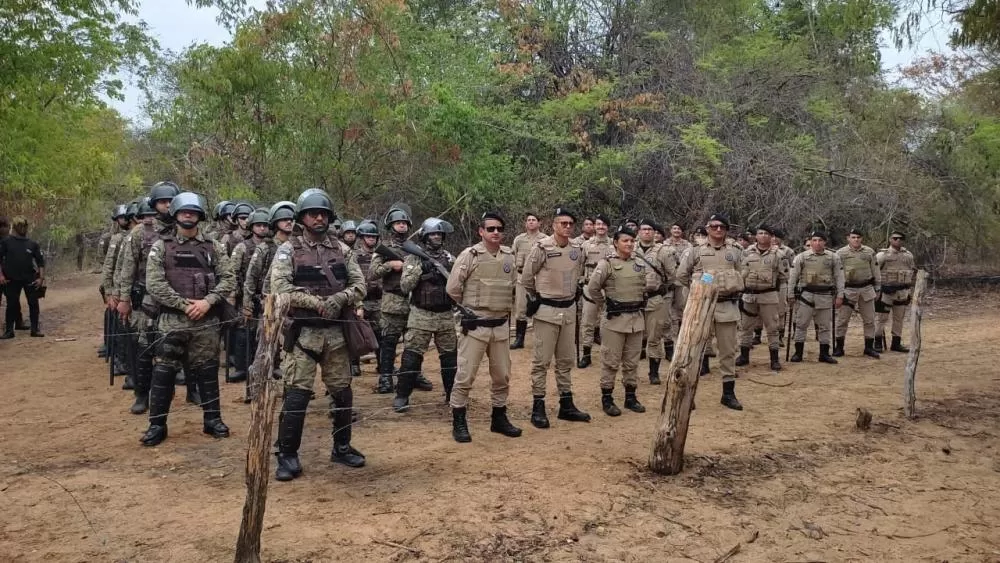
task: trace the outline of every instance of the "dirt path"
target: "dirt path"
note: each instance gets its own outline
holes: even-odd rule
[[[450,419],[437,391],[414,397],[426,406],[407,416],[389,412],[391,397],[371,394],[375,379],[371,364],[355,387],[362,416],[353,443],[367,455],[369,466],[355,471],[329,464],[330,430],[322,399],[313,402],[301,453],[306,475],[293,483],[271,483],[263,540],[264,560],[294,562],[344,560],[715,561],[739,543],[742,548],[727,561],[1000,561],[1000,372],[995,351],[1000,335],[1000,299],[992,297],[968,316],[958,315],[954,301],[940,300],[927,316],[918,387],[920,420],[907,423],[900,415],[903,354],[887,354],[882,362],[861,358],[855,326],[849,336],[849,356],[834,368],[808,363],[787,367],[781,376],[766,375],[764,350],[756,350],[736,389],[747,410],[739,414],[720,407],[718,375],[702,379],[684,474],[670,479],[653,475],[644,469],[662,389],[643,384],[638,391],[650,412],[611,419],[599,412],[598,367],[573,371],[579,406],[595,416],[591,425],[557,422],[544,432],[529,426],[528,351],[515,351],[511,414],[525,435],[515,441],[488,432],[488,377],[478,379],[470,410],[474,442],[459,446],[450,437]],[[46,338],[0,341],[0,377],[4,382],[0,421],[0,561],[231,561],[244,495],[242,474],[248,414],[238,385],[223,386],[223,415],[235,435],[216,442],[200,433],[201,414],[175,399],[169,440],[153,450],[138,446],[147,419],[127,414],[131,393],[107,385],[106,365],[95,357],[101,327],[96,275],[55,284],[42,306]],[[864,435],[853,430],[856,407],[867,407],[875,416],[875,430]],[[432,353],[425,365],[433,380],[438,363]]]

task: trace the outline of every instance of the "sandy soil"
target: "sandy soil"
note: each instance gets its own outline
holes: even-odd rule
[[[859,327],[852,325],[847,356],[838,366],[819,366],[810,342],[808,361],[769,376],[764,349],[756,349],[736,388],[747,410],[737,413],[720,407],[718,375],[702,378],[688,442],[686,470],[676,478],[653,475],[645,467],[663,388],[643,384],[638,392],[650,412],[609,418],[599,411],[598,367],[574,371],[577,404],[595,417],[591,424],[559,422],[550,403],[551,430],[530,427],[529,351],[514,351],[511,415],[525,435],[513,440],[489,432],[488,377],[478,379],[470,411],[474,442],[461,445],[451,440],[449,415],[438,392],[416,394],[417,412],[399,416],[388,409],[392,397],[373,394],[374,366],[370,363],[355,387],[362,418],[354,432],[354,445],[366,454],[369,466],[355,471],[329,462],[330,430],[323,397],[313,402],[301,453],[306,475],[292,483],[271,482],[262,545],[266,561],[390,560],[605,561],[1000,561],[1000,384],[995,343],[1000,339],[1000,297],[992,295],[962,309],[962,297],[937,293],[926,316],[918,388],[918,421],[901,417],[903,354],[887,354],[878,362],[860,356]],[[231,439],[216,441],[200,433],[201,414],[175,398],[168,441],[153,450],[138,445],[147,419],[127,414],[131,393],[108,385],[106,365],[95,357],[101,321],[96,276],[86,275],[54,284],[42,306],[46,339],[18,338],[0,343],[0,561],[231,561],[245,492],[243,474],[248,416],[240,385],[224,385],[224,418],[234,431]],[[853,429],[857,407],[870,409],[876,422],[867,434]],[[424,364],[432,380],[436,375],[436,355]]]

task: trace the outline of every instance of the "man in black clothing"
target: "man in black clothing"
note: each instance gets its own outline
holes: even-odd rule
[[[14,337],[15,324],[20,314],[20,292],[24,291],[28,304],[31,336],[36,337],[44,336],[39,329],[39,291],[44,285],[44,258],[38,244],[34,241],[27,238],[28,222],[24,217],[16,217],[13,222],[13,234],[0,241],[0,283],[4,288],[8,303],[5,318],[5,331],[0,339],[9,339]]]

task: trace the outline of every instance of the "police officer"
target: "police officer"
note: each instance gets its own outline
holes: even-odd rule
[[[648,375],[650,383],[656,385],[660,384],[659,369],[664,353],[663,342],[665,334],[671,323],[670,317],[672,305],[673,291],[676,274],[677,259],[671,247],[655,242],[655,235],[658,225],[651,219],[640,220],[636,253],[637,259],[647,265],[658,279],[657,287],[650,292],[645,308],[645,330],[644,351],[639,356],[648,358],[649,370]]]
[[[902,327],[906,309],[911,301],[911,292],[915,279],[916,269],[914,257],[903,245],[905,234],[895,229],[890,235],[889,247],[878,252],[876,260],[881,272],[881,293],[876,303],[878,325],[875,349],[880,350],[885,348],[884,335],[886,325],[891,314],[891,330],[892,338],[890,351],[906,353],[910,349],[901,344]]]
[[[340,240],[349,246],[349,247],[354,248],[357,237],[357,224],[352,220],[347,220],[342,223],[340,234]]]
[[[744,289],[740,306],[742,319],[739,337],[740,343],[740,354],[735,363],[736,367],[749,365],[749,355],[754,335],[754,325],[760,323],[767,332],[770,361],[770,369],[776,371],[782,370],[779,358],[779,331],[780,303],[784,301],[783,287],[788,281],[788,268],[778,248],[772,243],[773,228],[762,224],[756,230],[756,243],[743,250],[743,269]]]
[[[581,230],[581,234],[573,239],[573,241],[581,245],[581,246],[595,235],[596,231],[595,222],[595,217],[585,217],[582,222]]]
[[[254,208],[251,204],[244,202],[239,202],[234,205],[231,215],[231,219],[234,225],[233,229],[221,239],[229,255],[231,256],[237,245],[247,238],[251,236],[250,228],[248,224],[249,215],[254,212]]]
[[[271,289],[275,295],[288,294],[291,300],[290,318],[293,323],[285,338],[284,348],[286,355],[283,364],[285,396],[278,427],[276,480],[289,481],[301,475],[302,470],[298,455],[307,409],[311,396],[317,366],[335,406],[333,414],[333,446],[331,461],[353,467],[365,465],[365,456],[351,446],[353,395],[348,355],[342,325],[338,322],[345,307],[351,307],[364,296],[365,282],[352,250],[328,234],[329,225],[336,216],[331,199],[326,193],[318,190],[306,191],[296,201],[296,219],[303,227],[303,234],[293,236],[278,248],[271,270]]]
[[[684,254],[677,269],[678,280],[689,288],[692,278],[709,272],[714,278],[714,283],[719,289],[718,301],[714,314],[712,328],[718,347],[719,368],[722,375],[723,389],[721,404],[736,411],[744,409],[735,394],[735,360],[737,349],[737,327],[739,319],[738,298],[744,287],[743,278],[742,248],[734,242],[728,241],[726,235],[730,224],[728,218],[719,212],[710,217],[705,228],[708,234],[704,243],[695,245]]]
[[[453,415],[453,438],[458,442],[471,442],[466,416],[469,395],[484,355],[488,358],[491,381],[491,431],[510,437],[520,437],[522,430],[512,425],[507,416],[507,405],[510,371],[509,334],[509,316],[513,306],[513,291],[517,276],[513,249],[501,245],[506,222],[498,212],[487,212],[481,218],[478,231],[481,242],[462,251],[456,259],[446,286],[449,296],[475,314],[475,319],[463,318],[458,350],[460,361],[450,403]]]
[[[222,422],[218,378],[219,360],[219,318],[226,299],[234,289],[235,279],[230,262],[221,243],[205,238],[199,231],[198,224],[206,218],[205,203],[199,194],[184,191],[172,199],[169,205],[169,212],[176,226],[154,242],[147,259],[146,288],[148,294],[159,306],[158,329],[163,336],[156,353],[149,402],[150,426],[141,439],[143,446],[155,446],[168,437],[167,418],[173,394],[176,374],[183,365],[188,369],[187,378],[196,380],[203,403],[203,432],[217,438],[229,437],[229,428]]]
[[[447,401],[449,402],[457,368],[457,342],[454,317],[451,311],[451,299],[446,290],[447,277],[444,272],[450,272],[454,258],[443,246],[446,235],[454,231],[451,224],[438,218],[431,217],[424,221],[419,232],[422,248],[432,260],[427,260],[412,254],[406,257],[400,285],[403,292],[409,294],[411,307],[409,312],[393,408],[398,412],[404,412],[408,408],[409,398],[421,369],[424,355],[432,338],[439,355],[442,381]]]
[[[375,255],[374,250],[379,242],[379,230],[377,224],[370,220],[364,220],[358,225],[357,234],[360,240],[355,245],[355,255],[366,280],[366,294],[360,308],[359,314],[360,318],[367,321],[370,325],[381,348],[380,303],[383,295],[381,281],[371,276],[371,265]],[[381,374],[380,352],[377,348],[375,352],[377,372]],[[360,365],[356,365],[352,370],[352,375],[355,371],[360,376]]]
[[[859,313],[863,322],[864,344],[864,355],[878,359],[880,354],[874,349],[875,335],[875,304],[877,295],[881,288],[881,273],[876,260],[876,253],[872,248],[863,244],[863,233],[855,227],[848,235],[848,244],[837,251],[844,268],[845,286],[843,302],[847,307],[837,319],[833,356],[838,357],[844,355],[845,340],[849,322],[853,312]]]
[[[99,356],[106,357],[108,347],[112,338],[116,338],[116,343],[120,342],[119,332],[116,328],[116,309],[119,302],[114,279],[119,250],[128,224],[127,213],[128,203],[115,206],[112,217],[115,222],[115,230],[105,242],[101,272],[101,282],[99,290],[106,306],[105,319],[106,334],[104,336],[105,345],[103,354],[99,352]],[[115,375],[120,375],[126,372],[121,350],[122,346],[110,346],[117,351],[115,355],[111,360],[113,364],[112,368]]]
[[[831,328],[833,308],[841,308],[844,292],[844,271],[839,255],[825,248],[827,240],[826,234],[816,230],[810,237],[810,250],[798,254],[794,260],[789,283],[794,289],[795,299],[799,302],[795,315],[794,353],[791,362],[801,362],[803,357],[804,343],[809,325],[815,322],[820,345],[819,361],[823,363],[836,364],[837,360],[830,355]]]
[[[531,371],[533,402],[531,423],[538,428],[549,428],[549,421],[545,412],[546,374],[550,363],[555,359],[555,378],[560,397],[559,419],[571,421],[590,422],[590,415],[577,409],[573,402],[571,372],[575,357],[575,333],[578,281],[583,274],[584,256],[580,246],[571,242],[576,216],[565,207],[557,207],[553,215],[553,234],[542,238],[533,245],[525,260],[519,280],[527,295],[526,313],[534,317],[534,351]]]
[[[241,312],[249,306],[252,314],[256,305],[242,301],[244,297],[243,291],[249,264],[257,247],[270,235],[269,210],[258,207],[247,217],[246,224],[249,229],[249,235],[235,245],[232,252],[231,261],[236,279],[236,285],[231,303]],[[241,382],[247,379],[249,364],[256,348],[254,338],[255,331],[248,329],[253,327],[255,315],[251,314],[249,318],[243,315],[240,321],[243,325],[235,324],[229,326],[231,346],[228,351],[233,361],[234,371],[227,382]]]
[[[0,339],[10,339],[15,337],[15,326],[21,314],[20,303],[20,293],[24,291],[29,311],[30,337],[44,337],[39,325],[40,319],[39,292],[45,285],[45,259],[37,242],[28,238],[28,220],[23,217],[15,217],[12,223],[13,233],[0,241],[0,284],[3,288],[7,301],[7,309],[5,315],[5,330]]]
[[[608,255],[611,249],[611,240],[608,236],[608,229],[610,222],[605,215],[597,215],[594,220],[594,236],[580,245],[585,259],[583,280],[584,286],[582,307],[580,337],[582,353],[576,366],[581,369],[589,367],[592,362],[592,348],[595,342],[600,343],[598,333],[601,323],[601,310],[589,295],[586,286],[599,261]]]
[[[647,293],[657,291],[661,286],[661,279],[648,264],[636,259],[634,252],[636,232],[621,227],[614,233],[613,250],[599,261],[589,281],[586,289],[595,301],[606,309],[601,348],[602,371],[600,383],[603,411],[610,416],[619,416],[621,411],[614,402],[613,393],[617,372],[621,369],[625,395],[624,408],[639,413],[645,412],[645,408],[638,400],[636,395],[638,383],[637,373],[646,323],[644,319]]]
[[[530,212],[525,214],[525,232],[519,234],[514,238],[512,246],[515,256],[518,275],[522,273],[527,256],[537,242],[545,236],[540,230],[541,224],[538,217],[535,213]],[[523,349],[527,326],[527,317],[525,313],[526,302],[524,286],[518,281],[515,290],[515,303],[514,307],[515,325],[515,341],[510,345],[510,349]]]
[[[779,347],[785,346],[785,328],[788,322],[787,317],[789,313],[789,298],[794,297],[793,289],[788,283],[784,284],[780,301],[780,308]],[[786,269],[790,274],[792,263],[796,255],[795,251],[784,243],[785,235],[784,229],[776,228],[773,231],[772,244],[776,246],[779,255],[785,263]]]
[[[682,284],[675,282],[673,286],[673,294],[671,302],[671,324],[669,332],[666,336],[665,351],[666,360],[672,360],[675,340],[677,339],[687,299],[687,290]],[[672,222],[669,228],[669,235],[662,244],[671,248],[678,263],[683,255],[692,245],[684,236],[684,230],[680,222]]]

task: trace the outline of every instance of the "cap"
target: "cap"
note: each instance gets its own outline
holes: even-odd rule
[[[709,217],[708,222],[715,221],[721,222],[724,226],[728,228],[730,224],[728,217],[724,214],[720,213],[715,213]]]
[[[487,220],[495,220],[500,222],[501,226],[505,226],[505,219],[499,211],[488,211],[484,213],[481,218],[481,221],[484,222]]]
[[[597,214],[595,217],[595,222],[600,221],[604,223],[606,225],[610,227],[611,223],[609,219],[606,215],[602,214]]]
[[[849,232],[848,234],[851,235],[863,236],[864,234],[859,228],[855,227],[853,227]]]
[[[906,236],[902,231],[897,230],[893,230],[890,234],[890,237],[895,236],[897,236],[905,240]]]
[[[770,236],[775,236],[777,230],[766,224],[761,223],[757,228],[756,231],[763,231],[767,232]]]
[[[616,240],[621,236],[629,236],[635,238],[636,236],[636,231],[623,224],[618,227],[614,232],[613,239]]]
[[[815,230],[810,234],[810,238],[820,238],[825,241],[827,240],[827,236],[825,232],[819,230]]]
[[[562,206],[557,206],[553,213],[553,217],[557,217],[564,216],[568,217],[576,221],[576,215],[572,211],[567,208]]]
[[[772,232],[772,236],[783,239],[787,236],[783,229],[779,228],[773,228]]]
[[[661,225],[657,223],[652,225],[653,228],[655,232],[659,233],[661,236],[666,237],[667,235],[662,225]]]

